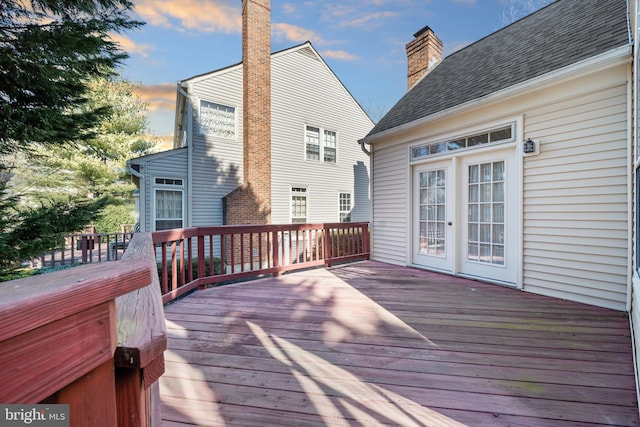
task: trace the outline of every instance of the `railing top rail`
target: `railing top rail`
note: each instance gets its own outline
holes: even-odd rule
[[[245,233],[276,232],[333,229],[342,229],[363,227],[368,226],[368,222],[338,222],[334,223],[316,223],[294,224],[235,225],[211,226],[196,227],[153,232],[153,244],[178,240],[191,237],[211,235],[221,235]]]
[[[109,264],[93,264],[31,277],[0,283],[0,324],[5,325],[0,331],[0,341],[13,337],[56,320],[64,318],[148,285],[151,280],[151,273],[148,264],[142,261],[136,260],[120,262],[118,269]]]

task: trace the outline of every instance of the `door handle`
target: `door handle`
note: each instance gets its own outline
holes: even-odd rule
[[[447,224],[448,226],[452,226],[452,222],[450,220]]]

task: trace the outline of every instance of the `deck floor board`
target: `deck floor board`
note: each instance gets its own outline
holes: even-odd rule
[[[165,308],[170,345],[166,354],[166,371],[160,381],[165,425],[250,426],[559,426],[604,425],[639,426],[629,322],[625,313],[544,297],[494,285],[413,269],[367,261],[326,269],[317,269],[199,291]]]

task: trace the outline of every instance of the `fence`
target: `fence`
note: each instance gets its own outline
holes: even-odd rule
[[[48,253],[42,255],[40,258],[31,260],[31,268],[43,268],[100,262],[113,261],[121,259],[133,235],[133,231],[122,231],[114,233],[76,233],[68,235],[61,246]]]

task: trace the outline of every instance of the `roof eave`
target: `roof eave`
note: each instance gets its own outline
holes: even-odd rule
[[[569,78],[575,75],[583,75],[613,67],[632,60],[632,44],[627,44],[611,50],[604,53],[545,74],[490,94],[423,117],[418,119],[365,137],[362,142],[371,144],[394,135],[403,133],[425,125],[449,115],[455,114],[472,109],[482,104],[499,101],[534,90],[537,90],[544,86],[552,84],[559,80]]]

